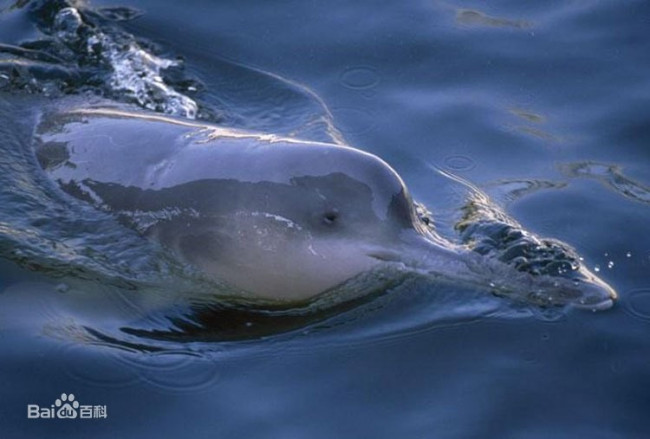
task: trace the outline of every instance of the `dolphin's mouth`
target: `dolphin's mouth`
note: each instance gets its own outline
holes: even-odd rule
[[[603,311],[611,308],[614,306],[615,300],[611,298],[602,300],[592,303],[583,303],[585,304],[577,303],[572,303],[571,306],[576,307],[574,308],[595,311]]]
[[[608,309],[612,307],[619,296],[614,289],[600,279],[588,273],[584,280],[575,280],[571,282],[575,285],[575,290],[577,294],[577,298],[570,303],[571,306],[580,309],[585,309],[595,311],[599,311]]]

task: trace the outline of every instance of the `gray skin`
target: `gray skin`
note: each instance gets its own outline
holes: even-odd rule
[[[578,285],[567,279],[522,274],[509,266],[450,243],[432,233],[417,217],[410,195],[400,176],[378,157],[349,147],[252,133],[160,116],[106,109],[85,109],[44,115],[36,134],[35,155],[47,175],[69,194],[115,214],[149,238],[157,240],[181,260],[255,298],[284,303],[308,301],[354,277],[387,264],[393,264],[433,275],[437,278],[488,288],[502,294],[542,294],[555,303],[573,302],[597,309],[610,307],[616,295],[612,288],[582,267],[586,281]]]

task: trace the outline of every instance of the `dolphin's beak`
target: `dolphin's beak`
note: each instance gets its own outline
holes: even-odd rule
[[[489,257],[481,255],[462,246],[454,244],[436,236],[425,236],[413,231],[405,231],[400,237],[398,245],[394,248],[376,248],[368,249],[367,255],[383,262],[403,264],[408,269],[449,283],[487,290],[497,295],[510,297],[544,306],[563,305],[571,305],[581,309],[604,310],[612,307],[617,297],[617,293],[612,287],[582,266],[571,278],[546,275],[535,275],[517,270],[514,266]]]
[[[580,291],[581,295],[580,299],[571,304],[577,308],[597,311],[610,309],[618,298],[618,294],[612,287],[589,271],[582,269],[583,280],[574,281],[575,288]]]

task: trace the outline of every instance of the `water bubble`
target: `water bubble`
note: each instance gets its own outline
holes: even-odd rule
[[[71,43],[76,42],[79,38],[79,29],[84,24],[82,18],[77,9],[71,7],[67,7],[60,10],[56,15],[54,19],[54,29],[58,38]]]
[[[594,267],[594,271],[596,272],[600,272],[600,267],[601,266],[597,265]]]
[[[608,269],[612,269],[614,266],[614,262],[610,260],[607,264]]]
[[[631,252],[627,252],[626,255],[627,258],[631,258],[632,254]]]

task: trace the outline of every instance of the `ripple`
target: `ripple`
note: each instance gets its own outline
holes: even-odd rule
[[[212,361],[199,356],[193,356],[183,352],[165,352],[146,356],[151,360],[141,371],[141,376],[144,381],[162,390],[177,393],[192,393],[209,389],[217,382],[219,377],[217,365]]]
[[[463,155],[450,155],[444,158],[444,163],[445,167],[453,171],[467,171],[476,168],[476,162],[470,157]]]
[[[168,371],[181,369],[192,361],[194,355],[187,352],[170,351],[166,351],[162,353],[149,353],[145,354],[139,353],[124,352],[116,358],[120,362],[133,368],[141,372],[145,372]]]
[[[114,349],[105,349],[105,345],[94,351],[92,356],[88,356],[88,344],[78,344],[66,348],[64,357],[73,359],[65,365],[65,372],[74,379],[86,384],[100,387],[119,388],[146,383],[166,392],[181,393],[192,393],[210,388],[217,382],[219,376],[217,366],[212,360],[195,354],[190,354],[186,351],[169,351],[146,354]]]
[[[360,91],[360,93],[363,97],[367,99],[371,99],[375,97],[377,94],[377,90],[374,88],[370,88],[372,89],[364,89]]]
[[[524,362],[534,364],[539,362],[539,360],[538,356],[535,351],[534,351],[530,349],[525,349],[520,351],[520,357]]]
[[[118,357],[113,350],[102,349],[94,351],[92,357],[88,357],[88,346],[84,344],[68,346],[63,356],[67,358],[72,358],[76,361],[71,361],[66,367],[65,372],[72,378],[84,383],[101,387],[118,388],[130,386],[140,381],[138,375],[131,369],[120,367]]]
[[[130,21],[135,19],[141,16],[143,12],[137,9],[129,7],[99,7],[96,11],[99,15],[108,20],[115,21]]]
[[[619,359],[616,359],[611,361],[610,365],[610,369],[613,373],[618,374],[620,374],[624,372],[624,366],[623,362]]]
[[[646,321],[650,321],[650,288],[644,288],[631,291],[625,296],[627,300],[625,300],[626,306],[626,310],[632,315],[638,318]]]
[[[511,108],[509,111],[513,114],[529,122],[534,123],[540,124],[546,122],[546,117],[542,115],[535,113],[531,111],[519,108]]]
[[[530,308],[532,314],[535,319],[547,323],[556,323],[567,320],[566,310],[562,308],[550,308],[538,307],[534,306]]]
[[[509,201],[513,201],[543,190],[556,189],[561,189],[567,186],[565,182],[557,182],[545,180],[529,179],[531,180],[521,179],[512,179],[510,180],[501,180],[488,184],[487,186],[496,188],[500,192],[502,197]]]
[[[376,69],[368,66],[357,66],[346,69],[340,74],[340,81],[342,85],[350,89],[363,90],[375,87],[380,83],[381,78]]]
[[[531,23],[524,20],[516,20],[491,16],[477,10],[469,9],[458,9],[456,15],[456,19],[457,23],[470,26],[478,26],[504,28],[522,29],[531,28]]]
[[[592,162],[575,162],[560,165],[560,170],[568,176],[576,178],[582,177],[595,179],[624,197],[639,202],[650,204],[650,188],[628,177],[622,172],[622,168],[615,165]]]
[[[361,108],[340,107],[331,109],[333,113],[339,121],[342,120],[346,121],[346,124],[336,123],[337,128],[345,134],[354,135],[364,134],[372,130],[376,124],[376,119],[370,111]]]
[[[529,135],[542,140],[554,143],[561,143],[565,140],[560,137],[558,137],[544,130],[527,126],[516,126],[515,129],[520,132],[524,134]]]

